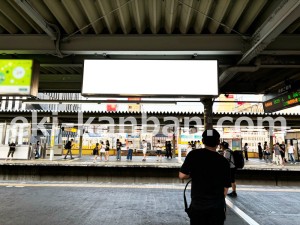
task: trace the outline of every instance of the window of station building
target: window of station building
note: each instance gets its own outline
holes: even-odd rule
[[[13,125],[7,125],[2,126],[2,144],[7,145],[12,142],[16,143],[18,145],[29,145],[30,140],[31,132],[30,124],[17,124]]]

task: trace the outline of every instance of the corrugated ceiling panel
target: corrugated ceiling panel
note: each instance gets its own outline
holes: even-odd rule
[[[206,24],[206,23],[210,21],[207,17],[210,13],[212,5],[213,5],[213,0],[209,0],[205,1],[201,1],[199,7],[198,6],[198,11],[194,25],[194,31],[198,34],[202,33],[203,30]]]
[[[114,34],[117,30],[118,27],[117,26],[114,13],[110,13],[114,10],[112,5],[112,1],[110,0],[97,0],[97,6],[101,13],[104,17],[104,21],[106,25],[107,28],[111,34]]]
[[[43,33],[43,30],[31,19],[27,13],[23,11],[19,5],[14,1],[9,1],[9,3],[25,20],[36,32],[40,34]]]
[[[33,29],[32,28],[17,11],[6,1],[5,0],[1,0],[0,3],[0,9],[1,13],[7,17],[16,27],[24,33],[27,34],[31,33],[31,32]]]
[[[249,1],[250,0],[238,0],[240,1],[236,1],[235,4],[233,4],[231,9],[225,21],[225,24],[228,26],[224,28],[225,33],[231,33],[232,29],[236,24],[238,20],[244,11]]]
[[[136,29],[139,34],[143,34],[146,28],[146,24],[145,7],[145,1],[133,0],[131,5]]]
[[[159,0],[155,0],[151,1],[147,1],[149,2],[149,8],[148,6],[149,14],[150,28],[153,34],[157,34],[159,31],[161,27],[162,9],[162,2]]]
[[[169,34],[171,34],[173,31],[175,27],[175,24],[177,16],[178,4],[178,0],[165,0],[166,4],[165,5],[165,24],[164,24],[166,32]]]
[[[241,33],[246,33],[248,29],[253,22],[261,11],[267,2],[267,0],[254,0],[250,1],[246,10],[245,13],[243,13],[238,26],[237,30]]]
[[[18,33],[19,30],[18,29],[7,17],[0,12],[0,24],[7,32],[11,34],[14,34]]]
[[[129,8],[129,4],[125,4],[127,3],[127,0],[114,0],[113,3],[114,8],[117,9],[118,7],[118,10],[116,12],[117,18],[119,19],[119,23],[121,27],[124,34],[128,34],[130,33],[132,29],[132,25],[130,13]]]
[[[211,33],[215,34],[217,31],[220,25],[223,20],[224,16],[226,13],[229,6],[231,2],[230,0],[219,0],[217,4],[213,11],[212,18],[215,20],[211,20],[208,25],[208,29],[210,32]]]
[[[65,7],[73,21],[82,34],[86,34],[89,29],[86,26],[88,25],[88,21],[86,17],[85,16],[83,9],[82,10],[81,6],[78,1],[68,0],[62,0],[62,3]],[[84,28],[85,26],[86,28]]]
[[[64,7],[60,0],[44,0],[44,2],[48,7],[64,29],[67,34],[69,34],[73,33],[76,29],[76,27],[73,21]]]
[[[93,28],[95,33],[98,34],[102,32],[103,28],[103,24],[101,19],[99,19],[100,17],[100,15],[98,11],[95,3],[94,0],[79,0],[83,9],[84,9],[86,15],[89,20],[90,23]]]
[[[49,9],[44,3],[42,0],[30,0],[28,1],[33,8],[48,22],[53,23],[57,23],[57,21],[55,17],[53,15]]]
[[[181,14],[180,18],[179,27],[181,33],[186,34],[188,31],[190,27],[193,16],[195,12],[192,8],[194,8],[196,3],[196,1],[192,0],[183,0],[184,4],[182,4]]]

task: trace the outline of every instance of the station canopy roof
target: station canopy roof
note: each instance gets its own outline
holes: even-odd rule
[[[263,94],[277,90],[286,84],[300,80],[300,0],[294,0],[183,0],[7,0],[0,0],[0,58],[22,59],[26,58],[35,59],[40,62],[40,75],[39,92],[81,92],[84,59],[181,59],[186,60],[217,59],[219,63],[219,81],[220,93],[236,93]],[[183,84],[188,85],[190,81],[183,80]]]

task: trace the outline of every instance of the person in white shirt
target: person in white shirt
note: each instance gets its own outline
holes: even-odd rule
[[[295,161],[294,154],[295,149],[293,145],[289,145],[288,150],[288,154],[291,161],[290,165],[291,164],[295,164],[298,162]]]
[[[132,141],[128,141],[128,143],[127,150],[128,148],[127,157],[127,161],[132,161],[133,149],[133,142]]]
[[[141,161],[146,161],[147,146],[147,143],[144,139],[142,142],[143,152],[143,160]]]
[[[157,160],[158,161],[162,162],[162,146],[163,146],[160,141],[161,140],[158,140],[156,146]]]

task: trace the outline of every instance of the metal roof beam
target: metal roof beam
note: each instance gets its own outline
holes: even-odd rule
[[[67,42],[61,42],[61,52],[68,54],[104,54],[117,54],[124,55],[128,54],[163,55],[167,54],[184,55],[182,54],[191,55],[213,55],[217,54],[221,55],[232,54],[242,55],[241,49],[243,49],[243,42],[241,37],[237,35],[215,35],[217,36],[205,35],[198,36],[190,35],[174,35],[170,36],[166,35],[157,35],[153,36],[145,35],[132,35],[128,36],[110,35],[76,35]],[[12,54],[51,54],[55,53],[55,44],[45,35],[0,35],[0,47],[1,53]],[[188,51],[185,53],[181,51]]]
[[[247,64],[258,55],[287,28],[299,17],[300,13],[300,1],[296,0],[290,0],[284,2],[279,6],[275,12],[275,14],[270,16],[268,20],[255,32],[251,39],[251,45],[236,65],[243,65]],[[226,70],[220,75],[219,79],[219,83],[220,87],[224,86],[227,83],[236,75],[238,71],[234,71]]]
[[[114,55],[192,55],[196,54],[199,56],[206,55],[207,57],[215,55],[242,55],[244,44],[242,38],[238,35],[201,35],[197,36],[193,35],[157,35],[153,36],[145,35],[132,35],[128,36],[110,35],[104,35],[100,36],[94,35],[76,35],[66,43],[61,43],[61,49],[64,53],[85,54],[100,57],[104,53]],[[46,35],[18,35],[2,34],[0,37],[0,50],[2,54],[54,54],[55,50],[54,42]],[[262,51],[261,55],[300,55],[300,35],[281,35]],[[44,57],[41,55],[38,57]],[[68,63],[72,63],[70,60]]]
[[[35,10],[34,10],[28,2],[23,0],[15,0],[16,3],[22,8],[24,12],[26,12],[29,17],[36,23],[40,26],[40,27],[52,40],[56,40],[56,34],[54,30],[46,23],[44,18]]]

